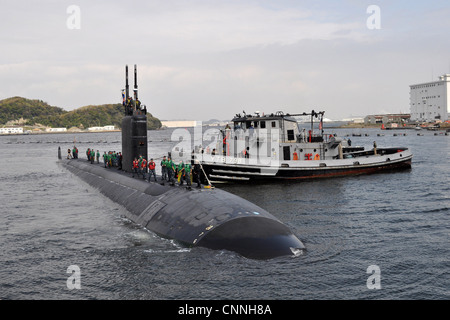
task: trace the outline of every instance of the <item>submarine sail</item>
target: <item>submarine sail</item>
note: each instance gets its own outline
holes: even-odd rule
[[[137,71],[137,67],[135,64],[134,73],[134,100],[129,95],[128,72],[128,66],[126,66],[126,95],[123,104],[125,111],[125,115],[122,121],[122,153],[123,157],[122,164],[123,171],[132,172],[132,163],[135,158],[143,157],[144,159],[148,160],[147,131],[147,120],[146,109],[141,109],[141,104],[138,98]]]

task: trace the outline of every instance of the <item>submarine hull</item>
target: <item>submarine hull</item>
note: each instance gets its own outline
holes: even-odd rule
[[[127,209],[126,216],[134,222],[163,237],[173,239],[187,246],[198,246],[216,250],[226,250],[235,252],[245,257],[255,259],[269,259],[281,256],[292,256],[302,251],[305,247],[301,241],[292,233],[290,229],[267,211],[252,203],[235,195],[219,189],[188,189],[181,187],[176,187],[147,182],[142,179],[135,179],[125,173],[106,169],[99,165],[91,164],[77,160],[59,160],[62,166],[112,200],[120,204]]]
[[[292,255],[297,251],[305,248],[294,235],[290,231],[288,227],[269,218],[253,217],[244,217],[246,218],[234,219],[217,227],[203,238],[201,245],[208,248],[218,250],[224,249],[239,252],[243,255],[249,258],[262,259],[285,255]]]

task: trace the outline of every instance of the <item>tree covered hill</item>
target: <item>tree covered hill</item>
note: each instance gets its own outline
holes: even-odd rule
[[[23,125],[33,126],[38,124],[49,127],[62,127],[69,128],[74,127],[85,128],[99,126],[113,125],[120,129],[124,112],[122,104],[116,104],[92,105],[79,108],[72,111],[67,111],[61,108],[49,105],[41,100],[32,100],[20,97],[7,98],[9,99],[0,100],[0,125],[4,125],[10,121],[17,121],[23,118]],[[162,128],[160,120],[147,113],[148,125],[149,130]]]
[[[38,117],[48,116],[47,117],[59,116],[68,112],[58,107],[51,106],[41,100],[32,100],[19,97],[12,97],[4,100],[0,100],[0,125],[5,125],[9,121],[13,121],[20,120],[21,118],[30,120],[30,122],[34,122],[31,120]]]

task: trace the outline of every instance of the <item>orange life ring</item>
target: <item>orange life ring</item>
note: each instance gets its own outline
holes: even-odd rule
[[[317,154],[314,156],[314,160],[320,160],[320,156],[321,155]]]

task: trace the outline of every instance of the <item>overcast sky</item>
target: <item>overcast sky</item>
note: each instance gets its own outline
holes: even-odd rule
[[[131,87],[133,65],[138,64],[139,98],[155,116],[163,120],[183,119],[200,120],[216,119],[227,120],[244,110],[248,113],[281,111],[293,113],[314,110],[324,110],[327,118],[340,119],[378,113],[409,113],[409,85],[438,79],[439,74],[450,73],[450,7],[449,1],[360,1],[240,0],[116,1],[45,0],[41,1],[0,0],[2,15],[0,22],[0,99],[16,96],[43,100],[49,104],[71,110],[85,105],[121,102],[121,90],[124,86],[125,63],[130,66]],[[377,5],[381,11],[378,20],[374,11],[367,12],[369,5]],[[80,14],[67,10],[70,5],[77,5]],[[368,28],[368,20],[370,25],[380,29]]]

